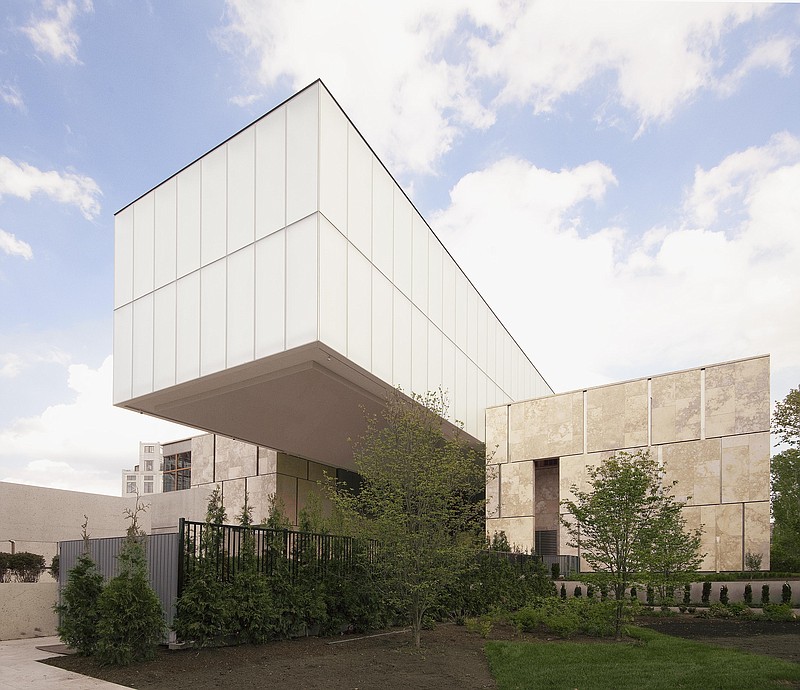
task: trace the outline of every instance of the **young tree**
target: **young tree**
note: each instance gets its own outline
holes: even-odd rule
[[[774,521],[771,566],[773,570],[800,571],[800,387],[790,390],[785,399],[777,404],[773,419],[773,430],[782,442],[791,446],[772,458],[771,469],[772,510]]]
[[[612,588],[616,597],[615,638],[621,639],[621,625],[625,609],[625,592],[631,585],[651,582],[651,573],[659,573],[658,578],[668,583],[673,574],[696,568],[698,561],[699,532],[687,536],[680,510],[683,504],[676,502],[666,487],[662,486],[659,465],[647,451],[621,452],[606,459],[597,467],[588,469],[590,491],[582,491],[576,484],[570,488],[576,500],[561,501],[568,515],[561,520],[571,536],[570,546],[576,547],[595,572],[593,580]],[[688,543],[687,548],[678,548],[682,539]]]
[[[409,398],[396,391],[389,395],[381,415],[368,417],[366,434],[355,444],[354,460],[363,482],[358,493],[339,486],[331,497],[354,535],[375,540],[380,546],[375,567],[386,604],[406,614],[411,626],[414,645],[420,645],[420,634],[425,616],[440,603],[449,583],[455,581],[484,541],[482,522],[485,463],[482,449],[470,447],[461,435],[447,436],[442,427],[447,408],[442,391]]]

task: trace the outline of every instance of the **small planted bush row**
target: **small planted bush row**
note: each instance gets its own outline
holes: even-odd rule
[[[28,552],[18,552],[13,554],[4,552],[0,552],[0,583],[5,582],[25,582],[30,583],[38,581],[41,573],[46,569],[44,556]]]
[[[563,638],[569,638],[579,634],[601,637],[612,637],[615,632],[615,615],[616,603],[610,600],[604,601],[593,598],[574,598],[566,600],[555,597],[544,597],[533,600],[530,604],[511,614],[508,620],[521,632],[548,632]],[[626,620],[632,620],[632,615],[637,606],[632,603],[626,605]]]
[[[160,602],[149,584],[143,532],[138,528],[138,515],[145,509],[138,501],[135,508],[126,512],[131,521],[126,538],[118,557],[119,574],[105,584],[90,554],[85,522],[83,528],[85,549],[69,573],[67,583],[62,592],[61,603],[54,608],[61,615],[58,630],[61,640],[77,650],[78,654],[95,656],[101,665],[125,665],[152,657],[165,632],[165,626]]]

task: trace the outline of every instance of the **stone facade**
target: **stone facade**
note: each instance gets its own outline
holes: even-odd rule
[[[665,482],[678,481],[673,490],[677,499],[685,502],[684,514],[690,527],[703,527],[703,571],[741,570],[746,552],[762,554],[762,568],[769,569],[769,507],[770,425],[769,356],[762,356],[530,400],[488,409],[486,415],[486,437],[489,454],[487,477],[487,532],[505,531],[511,542],[527,549],[534,548],[536,530],[558,530],[559,554],[576,554],[576,550],[567,546],[568,536],[557,520],[560,502],[572,498],[571,487],[587,488],[588,469],[619,450],[648,449],[664,468]],[[556,459],[557,467],[544,469],[542,461]]]

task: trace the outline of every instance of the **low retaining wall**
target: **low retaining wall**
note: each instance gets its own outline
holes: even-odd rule
[[[792,590],[792,603],[794,607],[800,607],[800,580],[764,580],[755,579],[723,582],[714,581],[712,585],[709,603],[719,602],[719,594],[722,586],[727,586],[729,602],[744,602],[744,591],[747,584],[751,584],[753,604],[760,605],[761,599],[762,585],[767,584],[770,588],[770,603],[781,603],[782,588],[783,584],[788,582]],[[561,583],[565,585],[568,597],[573,597],[575,586],[580,586],[582,590],[582,596],[586,597],[587,585],[582,582],[574,580],[560,580],[555,582],[557,589],[560,593]],[[701,602],[703,582],[694,582],[691,588],[691,600],[692,604]],[[637,597],[642,603],[646,603],[646,588],[637,586]],[[675,605],[682,603],[683,597],[683,586],[675,589]],[[594,595],[599,597],[599,591]]]
[[[0,640],[8,640],[41,637],[55,635],[59,617],[52,609],[58,598],[58,586],[56,582],[50,582],[24,583],[0,583]]]

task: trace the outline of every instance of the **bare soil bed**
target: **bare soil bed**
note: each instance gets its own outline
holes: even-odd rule
[[[155,660],[136,664],[125,668],[100,667],[91,659],[72,655],[52,658],[43,662],[133,688],[183,690],[237,687],[278,687],[288,690],[331,688],[370,690],[457,688],[461,690],[497,688],[489,673],[484,650],[485,639],[461,626],[444,624],[423,633],[422,648],[414,649],[408,633],[369,636],[347,635],[337,638],[303,638],[266,644],[198,650],[160,650]],[[800,662],[800,621],[785,623],[699,619],[681,616],[674,618],[651,618],[637,622],[663,633]],[[559,639],[540,634],[520,634],[508,625],[494,625],[489,639],[562,643]],[[605,642],[595,638],[573,638],[585,642]]]

